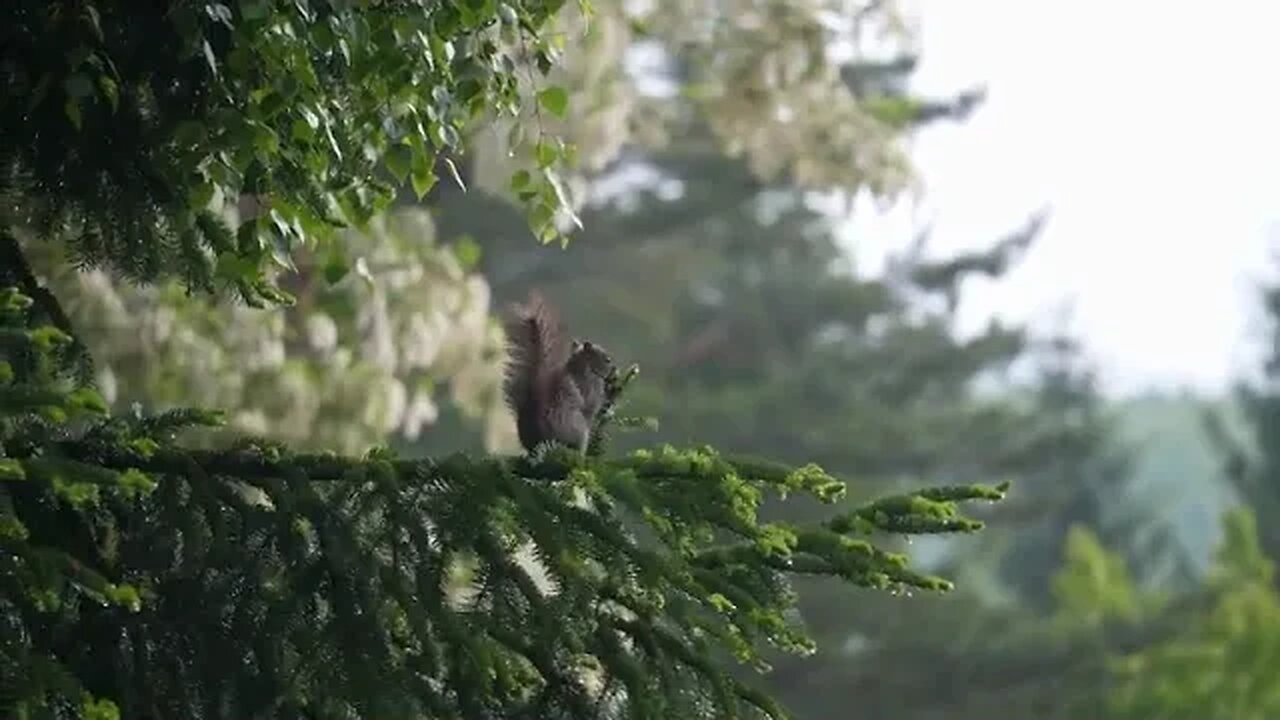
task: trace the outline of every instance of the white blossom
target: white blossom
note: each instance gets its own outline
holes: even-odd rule
[[[413,399],[404,415],[402,430],[405,437],[411,440],[416,439],[420,436],[423,427],[434,424],[439,417],[439,408],[429,394],[420,390],[414,393]]]
[[[327,354],[333,351],[338,341],[338,329],[332,318],[326,314],[317,312],[309,315],[307,319],[307,335],[310,346],[322,354]]]
[[[232,421],[233,425],[242,431],[249,434],[265,436],[270,429],[270,425],[266,416],[261,410],[257,409],[241,411],[235,414]]]
[[[117,397],[118,385],[115,375],[109,366],[103,366],[98,371],[96,375],[96,382],[103,399],[109,404],[114,403]]]

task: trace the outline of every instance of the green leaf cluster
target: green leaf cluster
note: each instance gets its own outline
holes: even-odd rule
[[[1140,606],[1138,590],[1130,575],[1123,557],[1106,549],[1095,534],[1083,525],[1074,525],[1068,532],[1065,545],[1064,565],[1053,578],[1052,586],[1061,618],[1069,622],[1096,626],[1110,619],[1134,620],[1139,614]]]
[[[1174,720],[1262,720],[1280,714],[1280,688],[1275,681],[1274,669],[1280,661],[1280,595],[1275,588],[1273,563],[1261,552],[1255,515],[1246,509],[1229,513],[1224,524],[1225,534],[1209,583],[1211,604],[1171,637],[1115,660],[1117,686],[1112,695],[1112,716],[1123,720],[1158,717]]]
[[[192,290],[232,289],[251,304],[287,302],[290,296],[273,282],[274,272],[291,267],[291,250],[325,243],[336,227],[361,226],[392,201],[396,184],[410,183],[421,198],[436,182],[437,159],[450,168],[467,124],[483,115],[519,113],[522,83],[537,82],[532,74],[519,71],[532,55],[545,74],[553,58],[539,31],[564,0],[523,0],[430,3],[353,0],[226,0],[154,5],[75,0],[16,0],[0,6],[0,97],[0,223],[31,224],[40,237],[67,236],[81,266],[105,266],[144,283],[175,274]],[[564,156],[548,141],[538,156],[540,204],[532,208],[538,219],[557,195],[554,167]],[[258,207],[255,214],[233,229],[223,222],[219,209],[244,198]],[[542,89],[542,106],[563,111],[562,91]]]

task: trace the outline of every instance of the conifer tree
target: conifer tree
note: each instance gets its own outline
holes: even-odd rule
[[[1124,720],[1158,717],[1174,720],[1264,720],[1280,713],[1280,693],[1276,688],[1274,668],[1280,660],[1280,592],[1276,589],[1274,562],[1261,547],[1258,518],[1251,509],[1241,508],[1225,514],[1223,539],[1192,613],[1177,607],[1170,615],[1181,622],[1143,647],[1115,658],[1113,669],[1115,683],[1110,698],[1108,717]]]
[[[0,556],[0,716],[45,718],[522,718],[782,716],[772,698],[730,672],[732,659],[757,663],[766,647],[803,652],[810,643],[789,620],[795,575],[826,576],[873,588],[947,589],[948,581],[920,573],[870,541],[876,533],[969,532],[981,526],[958,511],[961,501],[1001,498],[1003,487],[948,486],[887,497],[807,522],[763,522],[757,510],[766,495],[806,494],[831,504],[843,495],[845,483],[818,468],[730,458],[708,448],[639,450],[615,457],[599,442],[586,457],[556,447],[525,456],[446,456],[405,460],[381,449],[360,457],[304,452],[249,436],[210,450],[186,443],[184,430],[221,422],[212,408],[110,416],[90,381],[93,368],[57,300],[33,275],[11,228],[67,243],[82,266],[104,266],[139,283],[177,276],[195,293],[228,289],[250,304],[287,302],[279,282],[298,243],[345,261],[334,226],[363,225],[390,200],[393,180],[424,192],[433,183],[436,152],[459,143],[459,128],[477,113],[520,110],[513,53],[555,62],[540,32],[559,2],[451,3],[250,0],[158,6],[19,0],[0,9],[0,75],[5,101],[0,110]],[[210,208],[246,198],[258,211],[233,232]],[[552,174],[526,198],[534,218],[560,206]],[[530,542],[549,582],[541,585],[512,554]],[[469,593],[449,594],[457,573],[467,573]],[[627,374],[611,388],[612,401],[623,400]]]
[[[1280,528],[1272,520],[1280,516],[1280,394],[1275,383],[1280,376],[1280,284],[1272,283],[1260,289],[1260,296],[1266,330],[1264,352],[1258,374],[1259,381],[1240,383],[1236,389],[1235,398],[1244,417],[1243,438],[1224,412],[1206,408],[1204,415],[1205,429],[1220,451],[1225,475],[1246,502],[1256,510],[1259,518],[1257,528],[1263,550],[1274,560],[1280,560]]]
[[[1230,407],[1204,405],[1204,429],[1221,453],[1224,476],[1234,485],[1245,505],[1224,514],[1222,538],[1204,581],[1160,613],[1161,632],[1151,634],[1145,643],[1114,654],[1111,665],[1112,679],[1107,716],[1121,720],[1156,717],[1174,720],[1260,719],[1273,717],[1280,710],[1274,668],[1280,657],[1280,591],[1277,587],[1275,564],[1280,555],[1280,533],[1276,529],[1280,500],[1277,463],[1280,458],[1280,438],[1277,434],[1280,402],[1274,383],[1280,368],[1277,340],[1280,336],[1280,289],[1273,282],[1259,292],[1268,333],[1258,379],[1239,383],[1235,395],[1244,425],[1242,434]]]

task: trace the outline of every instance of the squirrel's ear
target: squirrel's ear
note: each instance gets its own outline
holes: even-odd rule
[[[595,347],[592,342],[588,341],[584,341],[582,344],[582,349],[586,351],[591,351]]]
[[[580,351],[584,347],[582,342],[575,338],[571,342],[571,348],[572,352],[576,353]],[[586,344],[589,346],[589,343]]]

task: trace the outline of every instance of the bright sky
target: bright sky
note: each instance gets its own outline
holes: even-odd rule
[[[967,289],[966,325],[976,328],[991,315],[1049,323],[1070,307],[1069,326],[1082,336],[1112,389],[1123,392],[1184,385],[1212,391],[1252,365],[1259,330],[1255,285],[1271,273],[1268,259],[1280,246],[1280,95],[1275,77],[1280,64],[1280,3],[1275,0],[1220,0],[1212,4],[1177,0],[918,0],[923,56],[916,83],[919,92],[942,94],[985,83],[989,99],[966,123],[927,131],[914,144],[914,156],[927,187],[923,204],[898,208],[885,216],[855,220],[860,252],[872,252],[879,241],[900,242],[927,221],[933,223],[932,248],[942,250],[986,244],[1020,225],[1031,212],[1047,205],[1051,217],[1037,244],[1010,278]]]

